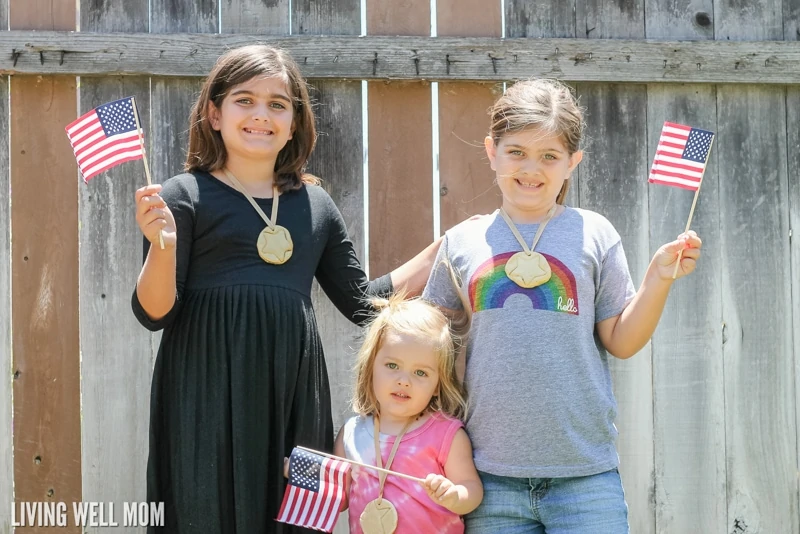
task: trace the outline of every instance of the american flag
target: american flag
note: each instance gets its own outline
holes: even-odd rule
[[[66,131],[75,154],[81,172],[86,182],[96,175],[118,164],[132,160],[141,159],[143,155],[131,97],[128,97],[101,105],[85,114],[67,126]]]
[[[339,516],[340,507],[345,495],[345,480],[351,465],[343,461],[325,457],[294,447],[290,457],[289,479],[277,521],[331,533]]]
[[[656,153],[649,177],[649,182],[675,186],[695,191],[699,189],[713,138],[715,134],[712,132],[674,123],[665,122],[656,149]]]

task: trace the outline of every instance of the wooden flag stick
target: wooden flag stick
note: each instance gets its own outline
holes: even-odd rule
[[[138,110],[135,102],[135,98],[131,96],[131,102],[132,106],[141,148],[143,158],[143,162],[146,176],[147,184],[151,186],[152,182],[149,167],[147,160],[146,152],[144,143],[142,130],[140,126]],[[163,235],[161,230],[159,230],[159,243],[162,250],[166,248],[163,240]]]
[[[414,477],[406,474],[377,467],[334,455],[318,451],[301,446],[297,446],[297,448],[314,454],[346,462],[390,475],[393,475],[404,478],[421,483],[425,483],[425,479]]]
[[[710,157],[711,150],[714,141],[714,137],[712,137],[705,162],[701,174],[701,178],[695,193],[693,201],[684,234],[689,231],[695,208],[699,194],[700,187],[701,187],[708,160]],[[682,257],[683,250],[682,248],[679,252],[678,258],[675,266],[672,278],[675,280],[677,276],[678,271]]]

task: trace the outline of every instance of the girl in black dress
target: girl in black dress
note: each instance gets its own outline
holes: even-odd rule
[[[331,451],[333,443],[329,382],[310,295],[314,277],[343,315],[359,324],[371,312],[363,297],[387,295],[396,288],[417,294],[425,285],[439,241],[390,274],[369,282],[361,268],[340,212],[313,176],[302,173],[317,138],[306,86],[296,65],[286,53],[260,44],[231,50],[219,59],[209,76],[192,111],[186,173],[136,191],[136,219],[145,239],[145,260],[132,300],[133,311],[145,328],[164,331],[153,374],[150,419],[150,448],[147,472],[147,500],[165,503],[165,528],[157,531],[185,534],[259,534],[301,531],[275,521],[284,490],[283,459],[296,443]]]

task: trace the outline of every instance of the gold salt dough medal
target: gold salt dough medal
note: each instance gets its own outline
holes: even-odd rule
[[[260,233],[257,242],[257,249],[260,257],[267,263],[279,265],[284,263],[291,258],[293,250],[293,243],[289,231],[284,227],[276,224],[278,210],[279,198],[277,187],[273,184],[273,201],[270,219],[236,178],[226,169],[222,170],[234,186],[238,190],[244,195],[266,223],[267,227]]]
[[[258,250],[260,256],[265,262],[273,264],[283,264],[292,256],[293,248],[293,243],[288,230],[284,227],[276,224],[273,228],[268,226],[260,233],[257,243]],[[274,198],[277,199],[277,193]]]
[[[368,503],[360,516],[359,521],[364,534],[394,534],[398,524],[398,512],[392,503],[383,498],[383,488],[387,474],[379,473],[379,494],[378,498]],[[376,413],[373,417],[374,423],[374,437],[377,467],[383,469],[379,437],[379,419]],[[403,436],[413,421],[409,420],[401,431],[395,438],[394,444],[386,463],[385,470],[389,470]]]
[[[502,216],[524,250],[513,255],[504,266],[507,277],[522,288],[533,288],[548,282],[551,277],[552,271],[545,257],[541,254],[533,251],[545,227],[556,211],[556,204],[548,212],[546,217],[540,225],[534,238],[532,246],[529,248],[511,219],[501,207],[500,212]]]
[[[397,528],[398,520],[398,514],[393,504],[385,499],[378,498],[372,501],[367,504],[359,519],[362,530],[364,534],[393,534]]]

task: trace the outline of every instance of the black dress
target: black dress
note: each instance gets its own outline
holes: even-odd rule
[[[149,321],[134,292],[132,303],[136,318],[150,330],[164,329],[152,379],[150,418],[150,445],[147,472],[147,500],[164,503],[165,527],[147,531],[187,534],[249,534],[307,532],[275,521],[284,493],[283,460],[296,444],[332,451],[334,437],[327,372],[310,295],[314,276],[338,309],[356,324],[365,321],[370,311],[364,294],[386,295],[392,291],[389,275],[368,283],[348,238],[344,221],[329,195],[319,186],[307,186],[281,195],[277,223],[288,229],[295,245],[292,258],[283,265],[266,264],[258,255],[256,241],[265,224],[243,195],[205,172],[176,176],[165,182],[162,195],[175,217],[177,229],[177,297],[175,307],[160,321]],[[270,215],[272,199],[257,199],[264,212]]]

